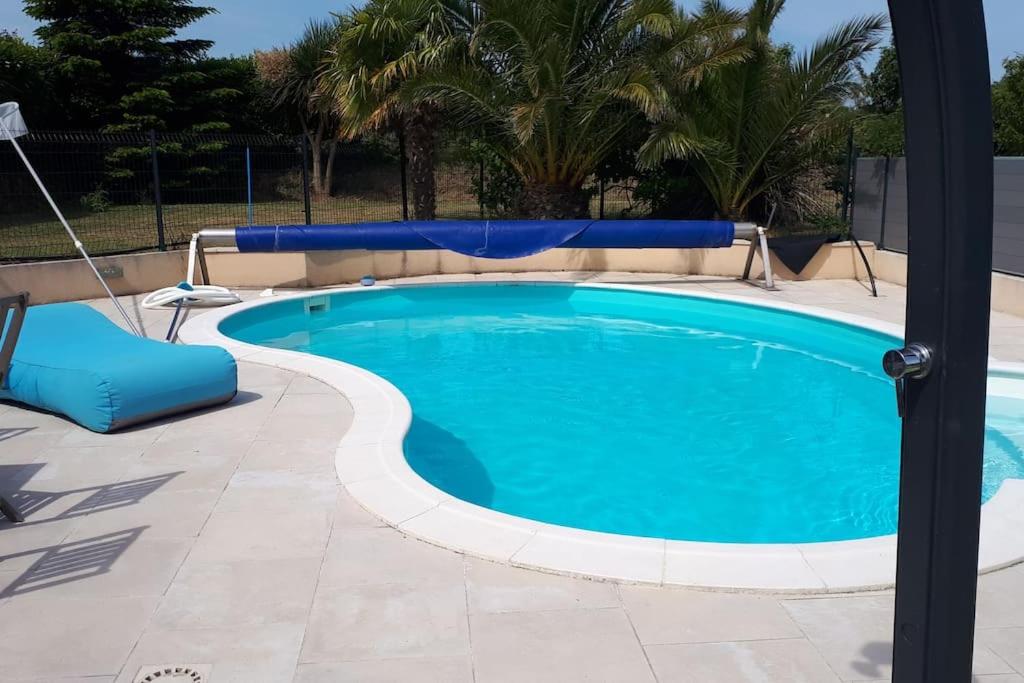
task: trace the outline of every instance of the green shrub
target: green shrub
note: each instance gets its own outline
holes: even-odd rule
[[[80,205],[90,213],[101,213],[105,212],[111,208],[113,204],[109,197],[107,191],[101,188],[97,189],[85,195],[80,198]]]

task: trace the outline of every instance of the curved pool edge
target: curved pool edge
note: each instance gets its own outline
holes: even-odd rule
[[[220,345],[239,360],[276,367],[319,379],[346,397],[353,407],[353,424],[339,442],[334,462],[340,482],[359,504],[393,528],[435,545],[496,562],[540,571],[621,582],[694,588],[782,593],[823,593],[874,590],[892,587],[895,581],[896,535],[856,540],[799,544],[734,544],[664,540],[588,531],[516,517],[462,501],[424,481],[408,464],[401,448],[413,416],[407,398],[390,382],[358,366],[301,352],[273,349],[241,342],[219,333],[220,322],[240,311],[290,299],[365,292],[361,287],[305,291],[259,299],[211,311],[188,320],[178,334],[183,343]],[[983,507],[979,572],[984,574],[1024,561],[1024,480],[1007,480]],[[903,327],[860,316],[820,308],[706,292],[682,291],[647,285],[517,281],[445,282],[470,286],[559,286],[619,290],[725,301],[823,318],[901,338]],[[1024,364],[992,361],[989,371],[1002,377],[1024,380]],[[376,285],[377,290],[436,286],[443,283]]]

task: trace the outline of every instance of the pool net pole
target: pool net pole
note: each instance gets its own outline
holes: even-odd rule
[[[1,118],[0,127],[7,138],[12,144],[16,151],[72,241],[90,268],[132,333],[138,336],[143,336],[99,272],[84,246],[72,229],[53,199],[19,144],[16,138]]]

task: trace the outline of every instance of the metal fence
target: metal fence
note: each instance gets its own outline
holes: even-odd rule
[[[906,161],[902,158],[865,158],[857,160],[853,209],[853,229],[858,238],[873,241],[881,248],[906,253],[908,244]],[[997,271],[1024,276],[1024,158],[1006,158],[994,159],[995,178],[993,268]]]
[[[312,156],[302,137],[166,134],[154,133],[34,132],[19,141],[88,250],[97,255],[182,247],[197,229],[255,224],[311,224],[401,220],[410,213],[410,196],[400,164],[403,157],[397,140],[391,137],[340,145],[335,155],[331,192],[318,197],[312,190]],[[76,252],[10,145],[0,145],[0,262],[74,257]],[[501,178],[490,176],[483,164],[442,148],[436,173],[438,218],[515,217],[489,200]],[[593,178],[591,212],[594,217],[635,216],[643,212],[633,203],[631,181],[605,183]]]

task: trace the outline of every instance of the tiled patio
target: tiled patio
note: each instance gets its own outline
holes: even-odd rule
[[[132,681],[142,666],[192,665],[213,681],[693,681],[886,681],[890,672],[892,593],[782,597],[618,585],[537,573],[469,558],[407,537],[381,524],[352,501],[334,476],[334,450],[352,418],[346,398],[309,378],[242,361],[240,397],[225,407],[111,435],[96,435],[55,417],[0,403],[0,488],[16,491],[29,519],[19,526],[0,521],[0,679],[7,681]],[[981,577],[975,669],[981,683],[1024,680],[1024,565]],[[604,273],[599,279],[711,290],[826,307],[894,322],[903,320],[904,289],[880,282],[881,297],[873,300],[863,285],[846,281],[786,283],[775,294],[727,280]],[[1024,361],[1024,319],[994,314],[992,354],[1003,360]],[[151,336],[162,336],[171,314],[138,309],[139,296],[124,298]],[[109,314],[109,301],[93,305]],[[594,280],[589,273],[563,276]],[[539,274],[518,279],[564,277]]]

